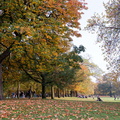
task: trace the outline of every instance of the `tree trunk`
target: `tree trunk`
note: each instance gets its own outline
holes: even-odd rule
[[[58,88],[58,98],[60,98],[60,88]]]
[[[110,81],[110,93],[109,94],[111,98],[112,96],[112,83]]]
[[[15,42],[15,40],[2,54],[0,54],[0,65],[4,59],[10,55],[11,51],[10,50],[13,46]]]
[[[112,96],[112,91],[110,89],[110,93],[109,94],[111,98]]]
[[[3,87],[2,74],[2,63],[0,63],[0,100],[3,100]]]
[[[70,93],[70,97],[73,97],[73,91],[71,89]]]
[[[19,100],[20,96],[20,82],[18,80],[17,91],[17,97]]]
[[[30,85],[30,88],[28,92],[28,94],[29,100],[32,96],[32,87]]]
[[[12,47],[14,43],[14,42],[1,54],[0,55],[0,100],[3,100],[3,87],[2,74],[2,63],[5,58],[9,56],[11,52],[10,49],[11,47],[12,49]]]
[[[65,97],[65,89],[63,89],[63,97]]]
[[[75,97],[79,96],[78,95],[78,92],[76,90],[75,92]]]
[[[41,75],[42,79],[42,99],[46,99],[46,87],[45,82],[46,84],[45,80],[44,75]]]
[[[54,87],[55,86],[51,85],[51,99],[54,99]]]

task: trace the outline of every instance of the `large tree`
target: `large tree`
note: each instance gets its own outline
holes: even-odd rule
[[[18,62],[17,65],[16,67],[15,64],[11,62],[10,68],[6,67],[6,65],[3,66],[3,70],[4,72],[3,77],[4,75],[4,81],[6,84],[6,85],[10,83],[10,84],[17,83],[17,84],[20,83],[30,82],[31,80],[40,84],[41,84],[42,88],[42,98],[46,98],[46,87],[55,85],[59,87],[59,88],[63,88],[71,84],[76,82],[75,78],[74,77],[76,73],[76,70],[80,69],[80,65],[78,64],[83,61],[81,57],[81,56],[77,55],[82,51],[84,51],[84,47],[82,45],[78,47],[80,48],[74,47],[75,48],[71,51],[66,53],[64,53],[55,58],[52,56],[52,60],[46,59],[43,61],[37,57],[33,57],[32,61],[30,58],[28,63],[25,58],[24,60],[24,65],[22,60],[21,62],[17,57]],[[42,61],[45,65],[45,66],[42,65]],[[25,55],[24,54],[24,59],[25,57]],[[25,72],[26,74],[26,75],[24,74]],[[49,56],[48,59],[50,56],[49,54]],[[40,62],[40,67],[39,65]],[[9,72],[8,70],[9,68]],[[28,78],[29,76],[29,80]],[[15,85],[16,87],[16,84]]]
[[[11,63],[20,62],[22,67],[19,66],[17,67],[25,71],[25,67],[28,67],[28,69],[34,64],[36,64],[34,68],[40,72],[41,71],[48,71],[50,70],[49,66],[49,62],[59,54],[67,51],[70,47],[70,41],[72,41],[71,35],[72,36],[76,35],[75,36],[79,37],[81,35],[75,30],[80,28],[80,24],[78,20],[81,18],[81,14],[82,14],[81,10],[85,9],[85,5],[84,2],[81,2],[77,0],[40,0],[42,1],[36,0],[30,0],[32,1],[26,0],[21,1],[19,0],[13,0],[9,1],[2,1],[1,3],[0,14],[0,28],[1,26],[0,33],[0,64],[4,64],[3,62],[6,58],[6,57],[10,56],[9,59],[13,62]],[[2,86],[2,72],[0,72],[0,99],[3,99]],[[2,71],[2,65],[0,65],[0,71]],[[75,28],[77,29],[72,29]]]
[[[91,31],[96,31],[98,35],[98,37],[97,42],[101,42],[102,43],[102,47],[103,53],[105,57],[105,59],[109,64],[108,69],[114,72],[114,76],[119,76],[120,74],[120,1],[118,0],[108,0],[110,1],[105,4],[104,3],[105,10],[105,14],[102,13],[101,15],[97,14],[95,14],[92,18],[88,20],[88,24],[86,28]]]

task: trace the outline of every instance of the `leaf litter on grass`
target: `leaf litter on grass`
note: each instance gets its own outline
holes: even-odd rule
[[[0,113],[1,118],[0,120],[38,120],[36,119],[41,120],[111,120],[116,119],[114,120],[120,119],[120,104],[118,103],[92,102],[71,101],[57,100],[43,100],[39,99],[41,100],[6,100],[0,101]]]

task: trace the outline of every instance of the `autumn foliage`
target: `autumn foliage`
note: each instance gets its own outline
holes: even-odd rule
[[[43,0],[39,1],[35,0],[30,1],[26,0],[21,1],[19,0],[12,0],[10,1],[2,1],[1,3],[0,26],[1,26],[0,33],[0,64],[2,64],[4,71],[4,72],[12,74],[12,76],[16,76],[17,77],[15,78],[20,80],[22,74],[26,73],[30,78],[31,79],[37,82],[42,82],[40,83],[45,84],[45,80],[44,77],[46,73],[53,72],[55,68],[56,67],[54,67],[58,58],[58,56],[70,50],[72,38],[72,36],[80,37],[81,36],[79,32],[77,31],[80,29],[80,25],[79,20],[81,18],[82,10],[84,9],[88,9],[86,8],[86,4],[84,1],[72,0]],[[2,94],[2,82],[1,83],[1,87],[0,94]],[[6,77],[4,73],[3,76],[3,81],[5,77]],[[2,76],[1,78],[0,76],[0,81],[2,81]]]

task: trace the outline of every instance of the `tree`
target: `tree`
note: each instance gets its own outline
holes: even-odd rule
[[[37,1],[29,1],[25,0],[21,1],[16,0],[13,0],[9,1],[2,1],[1,3],[0,18],[0,27],[1,25],[0,34],[0,64],[3,64],[3,62],[9,55],[12,62],[13,63],[20,62],[22,66],[22,70],[26,71],[24,67],[28,67],[27,70],[34,64],[36,64],[34,68],[40,72],[42,71],[46,71],[46,68],[49,68],[47,63],[51,60],[54,55],[54,58],[59,54],[67,51],[70,47],[70,41],[72,41],[71,35],[72,36],[76,35],[75,36],[79,37],[81,35],[75,30],[72,29],[74,28],[79,29],[80,27],[79,21],[78,21],[81,17],[82,12],[81,11],[82,9],[86,9],[85,4],[84,2],[81,2],[77,0],[51,0],[45,1],[47,0]],[[0,90],[0,99],[3,99],[2,94],[2,76],[0,73],[0,79],[1,83]],[[39,65],[37,65],[39,61],[40,61]],[[48,61],[46,60],[49,59]]]
[[[118,82],[113,82],[112,87],[113,96],[114,95],[120,96],[120,81],[116,81]],[[119,98],[119,97],[118,96],[118,98]]]
[[[102,95],[108,95],[112,96],[111,90],[111,86],[109,82],[104,82],[106,83],[100,83],[97,85],[97,89],[95,90],[95,94]]]
[[[117,81],[116,79],[118,78],[113,79],[113,77],[112,77],[114,73],[106,73],[108,74],[104,74],[103,77],[103,81],[106,85],[107,83],[109,87],[109,94],[110,96],[115,95],[119,95],[119,90],[120,92],[119,88],[119,84],[120,84],[119,78]]]
[[[59,63],[58,66],[54,66],[58,68],[54,70],[51,76],[52,78],[50,79],[54,80],[54,86],[55,84],[58,88],[63,90],[65,88],[72,84],[75,84],[77,82],[75,77],[76,73],[80,68],[81,70],[80,63],[84,61],[83,60],[81,56],[79,55],[80,53],[85,51],[85,50],[84,46],[80,45],[79,47],[75,46],[74,46],[72,51],[65,53],[60,56],[58,61],[60,61],[60,65]]]
[[[105,4],[104,5],[106,14],[98,15],[100,14],[95,14],[92,18],[88,20],[88,24],[86,28],[88,30],[94,32],[92,31],[96,31],[98,35],[98,37],[97,42],[101,42],[102,44],[102,48],[105,59],[109,64],[109,65],[108,69],[114,72],[114,76],[119,76],[120,74],[120,46],[119,42],[120,38],[120,6],[120,1],[118,0],[108,0],[110,1]]]
[[[87,70],[88,68],[90,72],[90,76],[94,77],[94,79],[95,77],[97,82],[101,81],[102,77],[103,72],[104,73],[101,69],[102,68],[98,68],[100,67],[98,66],[94,63],[87,59],[84,59],[84,62],[81,64],[87,67]]]
[[[60,55],[54,59],[54,57],[53,56],[51,61],[50,62],[48,58],[49,63],[46,63],[45,70],[43,68],[39,70],[35,68],[34,69],[35,65],[34,63],[29,69],[29,71],[26,70],[25,67],[23,68],[26,73],[30,78],[39,83],[42,85],[42,97],[43,99],[47,97],[45,96],[46,92],[45,94],[46,89],[45,91],[47,85],[52,85],[50,86],[56,85],[60,88],[62,88],[68,85],[68,84],[72,84],[72,83],[74,80],[74,75],[76,71],[76,69],[77,69],[81,68],[79,67],[79,63],[83,61],[81,57],[81,56],[77,55],[82,51],[85,51],[85,49],[82,45],[77,48],[77,47],[73,47],[75,48],[70,52],[64,53]],[[40,63],[41,65],[41,62],[38,62],[37,65]],[[77,49],[77,52],[76,50]],[[46,59],[45,60],[46,62]]]
[[[54,86],[52,85],[56,85],[60,88],[63,88],[68,85],[73,83],[73,82],[75,83],[74,77],[76,70],[80,69],[79,63],[83,61],[81,57],[81,56],[77,55],[82,51],[85,52],[85,48],[82,45],[78,47],[78,48],[74,46],[74,49],[71,51],[63,54],[59,56],[55,59],[53,58],[50,63],[49,59],[46,59],[49,61],[49,65],[46,61],[46,67],[50,68],[48,69],[41,68],[43,69],[38,69],[35,62],[34,63],[32,63],[29,65],[32,65],[28,67],[29,64],[25,64],[23,66],[22,61],[19,61],[19,62],[16,67],[15,65],[17,64],[13,64],[11,61],[11,65],[9,69],[5,66],[9,66],[8,65],[4,66],[4,82],[10,83],[15,82],[16,84],[17,80],[19,83],[26,82],[30,82],[30,79],[41,84],[42,88],[42,98],[43,98],[47,97],[45,96],[46,92],[45,88],[49,86],[49,85]],[[38,66],[40,62],[41,66],[42,65],[40,61],[39,63],[37,58],[36,60]],[[20,68],[22,68],[20,69],[24,71],[20,71],[19,67]],[[25,72],[26,74],[27,76],[26,77],[24,73]],[[25,61],[23,61],[27,63],[29,62]],[[29,81],[27,77],[28,75],[29,79]],[[31,59],[28,61],[31,62]],[[35,58],[34,56],[34,62],[35,60]],[[17,69],[18,67],[18,71]],[[25,55],[24,56],[25,58]],[[17,76],[14,76],[15,75]]]
[[[76,78],[76,81],[79,81],[74,84],[75,88],[74,88],[78,93],[82,94],[86,94],[86,95],[90,94],[94,94],[94,86],[90,78],[91,74],[91,73],[88,66],[82,65],[80,65],[81,69],[77,71],[75,78]]]

